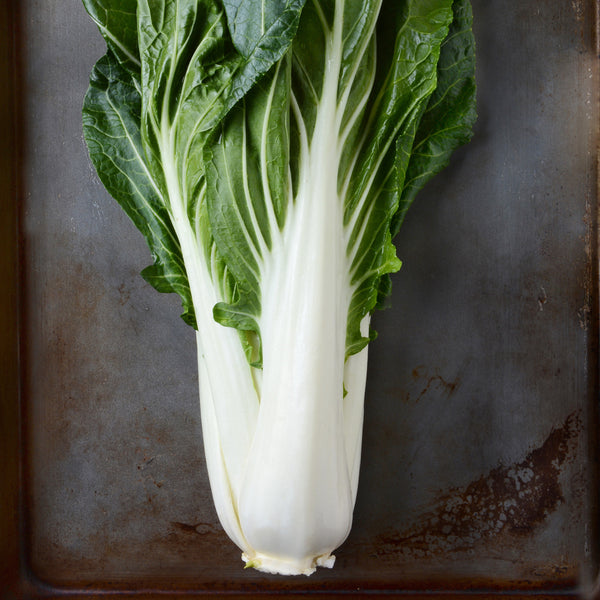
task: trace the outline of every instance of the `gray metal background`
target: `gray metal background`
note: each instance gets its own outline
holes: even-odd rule
[[[335,570],[285,582],[242,569],[239,553],[220,530],[212,504],[202,454],[193,332],[179,319],[179,300],[156,293],[137,274],[151,260],[140,235],[102,188],[90,164],[82,138],[80,112],[91,66],[105,48],[78,0],[22,1],[23,88],[25,123],[25,201],[22,211],[25,328],[23,334],[28,555],[33,572],[51,585],[251,589],[255,586],[298,589],[521,587],[568,586],[595,573],[595,462],[589,460],[596,438],[596,149],[598,138],[598,72],[593,36],[593,1],[473,0],[478,54],[479,118],[473,143],[456,154],[449,169],[428,186],[411,211],[397,241],[404,266],[394,279],[393,307],[375,318],[379,339],[371,346],[362,470],[353,532],[340,550]]]

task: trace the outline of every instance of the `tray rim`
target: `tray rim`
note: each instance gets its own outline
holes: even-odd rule
[[[21,493],[20,448],[21,443],[19,326],[21,317],[19,313],[20,281],[19,269],[22,262],[19,255],[18,230],[19,217],[18,202],[20,196],[18,176],[19,145],[17,132],[20,117],[16,102],[21,95],[17,78],[19,55],[17,48],[17,34],[10,23],[18,23],[17,2],[9,0],[0,7],[0,79],[6,79],[10,92],[0,97],[0,131],[4,140],[7,162],[0,165],[0,192],[8,201],[4,202],[0,224],[0,237],[2,241],[2,251],[0,255],[0,272],[5,284],[0,295],[1,310],[0,323],[3,333],[0,339],[0,455],[4,457],[0,480],[4,493],[0,497],[0,514],[11,516],[0,520],[0,535],[3,542],[0,546],[0,581],[5,581],[14,588],[18,583],[23,563],[20,520]]]

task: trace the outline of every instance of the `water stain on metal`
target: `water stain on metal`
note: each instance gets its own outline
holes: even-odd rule
[[[530,451],[522,461],[508,466],[500,465],[465,487],[451,489],[440,496],[425,516],[423,520],[407,531],[379,536],[381,553],[390,552],[423,556],[430,556],[451,551],[463,551],[471,549],[478,541],[491,538],[501,533],[522,536],[530,535],[564,500],[560,479],[561,467],[572,458],[582,424],[579,411],[572,412],[562,425],[552,430],[548,437],[541,446]]]
[[[171,526],[177,530],[186,534],[192,534],[205,535],[211,533],[221,534],[220,526],[213,524],[200,522],[200,523],[191,524],[182,522],[172,521]]]
[[[419,402],[425,395],[434,390],[450,396],[457,390],[460,385],[460,376],[452,380],[448,380],[438,373],[430,374],[425,366],[418,366],[412,370],[412,378],[415,383],[424,380],[423,386],[415,395],[408,391],[403,393],[405,402]]]
[[[131,293],[129,289],[127,287],[125,283],[121,283],[119,287],[118,286],[119,298],[119,304],[122,306],[126,305],[129,302]]]

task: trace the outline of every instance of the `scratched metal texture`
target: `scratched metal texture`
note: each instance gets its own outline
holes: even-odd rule
[[[394,278],[393,306],[375,317],[379,338],[371,345],[361,477],[353,530],[337,554],[336,568],[305,577],[282,579],[243,569],[239,553],[220,529],[212,503],[203,456],[193,332],[179,319],[179,300],[156,293],[138,275],[151,259],[140,235],[103,189],[90,164],[82,138],[80,113],[90,68],[105,50],[102,40],[77,0],[22,0],[18,13],[20,126],[21,392],[22,407],[20,549],[23,594],[121,592],[176,593],[340,592],[479,591],[577,593],[591,585],[597,571],[597,289],[596,246],[598,103],[598,60],[594,35],[595,1],[473,0],[478,56],[479,117],[473,142],[455,155],[449,168],[426,188],[410,212],[397,242],[404,266]]]

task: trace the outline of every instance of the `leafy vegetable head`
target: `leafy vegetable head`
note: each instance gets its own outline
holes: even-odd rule
[[[185,320],[197,328],[204,438],[213,493],[222,524],[254,567],[281,572],[307,572],[330,561],[329,554],[348,534],[357,485],[366,363],[370,316],[390,294],[390,274],[401,267],[392,242],[417,191],[448,162],[452,151],[470,138],[475,115],[474,48],[469,0],[212,0],[83,0],[107,42],[107,53],[94,68],[84,106],[84,131],[92,159],[105,186],[126,211],[147,239],[155,261],[142,274],[159,291],[177,292],[182,297]]]

